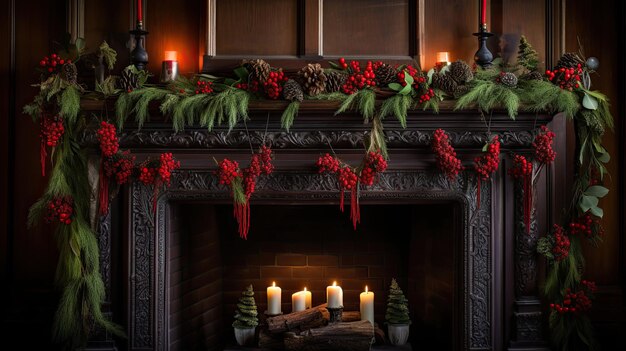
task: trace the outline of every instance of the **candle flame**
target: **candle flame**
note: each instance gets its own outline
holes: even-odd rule
[[[448,62],[449,60],[449,53],[447,52],[437,52],[436,55],[436,62]]]
[[[368,287],[366,284],[365,289],[366,294],[368,291]]]
[[[177,61],[177,51],[165,51],[164,58],[165,56],[165,61]]]
[[[307,288],[305,286],[304,289],[305,293],[307,290]]]
[[[275,287],[276,285],[274,281],[272,284],[272,287]]]
[[[333,284],[333,286],[337,286],[336,281],[334,281]]]

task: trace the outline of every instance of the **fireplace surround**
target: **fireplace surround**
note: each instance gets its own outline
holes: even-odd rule
[[[542,261],[535,252],[537,239],[559,215],[565,201],[565,183],[554,179],[566,179],[566,149],[561,137],[556,139],[555,150],[561,155],[556,164],[543,170],[536,189],[530,235],[523,229],[522,190],[505,174],[514,152],[529,152],[534,134],[540,126],[548,124],[558,135],[565,135],[564,116],[522,114],[513,122],[502,112],[485,117],[474,111],[453,111],[444,105],[440,114],[412,110],[405,130],[395,121],[385,120],[385,133],[390,152],[389,169],[381,175],[379,184],[361,192],[362,206],[443,206],[453,211],[453,246],[458,244],[452,302],[454,322],[448,331],[454,340],[451,347],[456,350],[546,350],[544,338],[545,319],[538,289],[543,273]],[[338,213],[338,190],[333,179],[316,174],[313,165],[319,154],[333,150],[348,163],[357,164],[363,153],[363,140],[369,129],[357,114],[333,116],[336,106],[331,103],[304,101],[297,121],[289,133],[280,128],[280,112],[285,107],[279,102],[251,103],[251,118],[247,123],[230,131],[220,128],[210,131],[194,128],[175,133],[165,121],[154,120],[140,129],[128,128],[121,132],[121,146],[132,150],[140,160],[168,149],[181,161],[182,169],[173,174],[172,186],[158,196],[156,212],[152,212],[151,189],[134,182],[122,191],[109,216],[100,218],[99,235],[103,278],[107,289],[107,309],[112,312],[112,318],[126,326],[128,339],[117,345],[132,350],[174,350],[175,335],[172,331],[172,262],[174,251],[170,249],[177,235],[183,235],[180,217],[190,221],[190,214],[212,207],[224,210],[231,202],[229,191],[219,184],[213,172],[216,167],[213,159],[231,158],[245,165],[249,156],[249,143],[260,145],[264,139],[272,144],[276,154],[274,174],[261,179],[251,200],[253,215],[250,241],[255,240],[256,212],[272,213],[266,208],[297,207],[330,207]],[[437,127],[446,129],[464,165],[469,166],[488,138],[488,131],[499,134],[502,146],[503,161],[493,180],[483,183],[479,198],[474,176],[468,169],[460,174],[458,181],[450,182],[436,170],[429,146],[432,133]],[[421,275],[408,273],[404,276],[407,291],[417,291]],[[360,229],[353,233],[346,213],[344,229],[351,238],[358,237]],[[83,144],[94,146],[93,133],[84,133]],[[378,303],[386,296],[387,280],[382,280]],[[255,291],[260,292],[269,278],[260,276]],[[294,221],[276,211],[276,221]],[[265,304],[262,295],[257,294],[257,304]],[[379,304],[376,313],[383,314],[384,305]],[[122,262],[113,262],[111,257],[124,257]],[[413,313],[414,324],[421,317]],[[377,210],[363,212],[376,216]],[[192,221],[198,226],[198,220],[199,213]],[[424,301],[413,301],[409,304],[418,305]],[[83,106],[96,111],[97,106]],[[219,318],[231,313],[222,311]],[[229,226],[225,219],[221,226]],[[290,253],[277,251],[276,255]]]

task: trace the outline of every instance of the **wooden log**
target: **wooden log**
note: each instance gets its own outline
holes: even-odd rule
[[[342,316],[342,322],[350,322],[359,321],[361,320],[361,316],[359,311],[343,311]]]
[[[374,328],[369,321],[356,321],[358,322],[340,323],[332,324],[325,327],[309,330],[297,335],[290,333],[285,334],[284,344],[287,351],[323,351],[327,350],[344,351],[369,351],[374,339]]]
[[[293,331],[298,332],[322,326],[327,323],[328,313],[325,307],[326,303],[303,311],[286,314],[268,318],[266,320],[268,332],[272,334],[285,333],[283,332]]]
[[[284,350],[285,348],[284,342],[284,338],[282,334],[273,334],[269,333],[267,329],[263,328],[259,333],[259,339],[258,344],[259,348],[265,349],[280,350]]]
[[[386,344],[386,336],[384,331],[376,324],[375,329],[375,334],[376,344],[378,345],[382,345]]]

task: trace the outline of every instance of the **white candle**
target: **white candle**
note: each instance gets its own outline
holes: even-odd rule
[[[267,288],[267,296],[268,304],[267,313],[270,315],[276,315],[281,314],[281,288],[276,286],[275,282],[273,282],[272,286]]]
[[[336,281],[334,281],[332,286],[327,286],[327,307],[330,308],[342,308],[343,306],[343,292],[341,287],[337,286]]]
[[[366,285],[365,292],[360,293],[360,308],[361,320],[367,320],[374,324],[374,293],[369,291]]]
[[[306,296],[305,291],[299,291],[293,294],[292,295],[292,312],[296,312],[303,311],[306,309]]]
[[[312,308],[312,294],[309,290],[308,292],[306,286],[303,291],[305,295],[305,304],[307,309],[310,308]]]

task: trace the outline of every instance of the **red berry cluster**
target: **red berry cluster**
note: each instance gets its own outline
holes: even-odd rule
[[[580,312],[588,311],[592,305],[591,300],[585,290],[580,290],[576,292],[572,292],[570,288],[566,288],[565,295],[562,304],[554,303],[550,304],[551,309],[555,310],[561,315],[569,313],[574,314]]]
[[[360,182],[366,186],[370,186],[374,184],[375,178],[378,173],[383,172],[387,169],[387,162],[380,151],[370,151],[366,156],[364,166],[360,174]]]
[[[344,166],[339,169],[338,176],[339,183],[341,188],[347,190],[351,190],[357,187],[358,177],[352,168],[348,166]]]
[[[71,59],[65,60],[60,57],[56,54],[51,54],[50,57],[46,56],[39,62],[39,66],[43,69],[47,71],[48,73],[52,73],[59,72],[62,66],[66,63],[71,63]]]
[[[180,162],[174,159],[172,153],[164,153],[160,155],[160,161],[158,171],[160,178],[162,182],[168,185],[170,184],[171,176],[171,172],[179,168],[180,168]]]
[[[156,179],[158,172],[157,168],[151,167],[147,166],[149,165],[145,165],[140,168],[139,178],[138,176],[139,181],[146,185],[151,185],[156,183]]]
[[[195,92],[195,94],[209,94],[213,92],[212,82],[203,80],[198,80]]]
[[[407,65],[404,69],[397,74],[398,79],[398,83],[402,85],[402,86],[406,86],[405,78],[407,74],[413,78],[414,82],[414,86],[417,90],[420,84],[424,84],[426,81],[426,77],[423,76],[419,70],[411,65]]]
[[[122,185],[127,183],[132,175],[134,165],[135,155],[131,155],[129,150],[122,152],[115,155],[111,158],[105,161],[104,166],[105,173],[108,178],[114,178],[118,185]]]
[[[367,87],[372,87],[376,86],[374,69],[372,61],[368,61],[366,67],[363,72],[358,61],[351,61],[350,66],[350,75],[342,87],[342,91],[346,94],[352,94],[357,92],[357,91]],[[340,58],[339,61],[342,67],[347,68],[347,65],[344,58]]]
[[[560,261],[566,259],[569,254],[570,245],[570,241],[568,236],[563,227],[559,226],[561,225],[554,224],[553,227],[554,243],[552,249],[552,253],[556,261]]]
[[[541,163],[546,164],[553,162],[556,156],[556,152],[552,149],[553,140],[556,134],[550,130],[546,126],[542,126],[539,134],[535,138],[532,144],[534,151],[534,155],[536,160]]]
[[[533,171],[533,165],[531,161],[527,160],[525,156],[519,155],[514,155],[513,163],[514,161],[514,166],[508,170],[508,174],[512,176],[513,178],[518,179],[522,179],[525,177],[532,175]]]
[[[255,79],[254,79],[247,83],[239,83],[235,84],[235,88],[249,91],[253,93],[255,93],[259,91],[259,81]]]
[[[587,238],[591,238],[594,234],[594,226],[601,228],[597,220],[592,217],[590,213],[585,213],[584,215],[575,219],[569,224],[569,228],[571,235],[575,235],[582,234],[586,236]],[[601,235],[602,233],[601,231],[597,232]]]
[[[489,179],[490,175],[498,169],[499,163],[500,145],[499,138],[496,134],[488,145],[486,154],[475,158],[474,163],[474,168],[480,180],[485,180]]]
[[[266,175],[268,175],[272,173],[274,169],[274,167],[271,161],[273,160],[272,152],[271,148],[265,145],[262,145],[258,153],[259,156],[260,154],[261,162],[261,172]]]
[[[282,69],[278,69],[280,70],[270,72],[268,79],[263,83],[264,90],[268,98],[276,100],[280,97],[282,92],[284,83],[288,80],[288,77],[283,73]]]
[[[582,65],[578,64],[576,68],[566,68],[562,67],[558,69],[551,71],[546,69],[546,75],[551,82],[558,84],[561,89],[572,91],[581,87],[581,76],[583,72]]]
[[[219,184],[227,185],[230,186],[235,178],[239,177],[240,175],[239,167],[238,162],[229,160],[225,158],[218,163],[218,167],[217,174],[219,178]]]
[[[348,68],[348,64],[346,62],[345,58],[342,57],[338,59],[339,65],[345,70],[349,69]]]
[[[338,159],[332,156],[328,153],[324,154],[326,155],[320,157],[316,163],[316,167],[318,168],[318,173],[322,174],[327,172],[335,174],[339,170],[340,166]]]
[[[100,145],[100,149],[102,153],[103,157],[107,158],[111,157],[117,153],[119,149],[119,142],[118,140],[115,126],[105,121],[102,121],[100,127],[97,132],[97,137],[99,141]]]
[[[63,224],[69,225],[72,221],[73,210],[72,199],[69,197],[56,197],[48,202],[47,204],[45,220],[46,222],[51,223],[57,221]]]
[[[597,288],[596,283],[592,281],[584,280],[582,280],[581,283],[582,287],[587,290],[587,292],[592,294],[596,292]]]
[[[450,143],[448,134],[442,129],[438,129],[434,132],[431,146],[432,150],[436,154],[437,166],[443,173],[445,173],[448,179],[454,180],[464,168],[454,149]]]
[[[247,197],[249,198],[255,190],[256,186],[257,178],[262,174],[268,175],[272,173],[274,167],[272,163],[272,151],[270,147],[263,145],[258,152],[252,155],[250,164],[248,168],[244,169],[243,173],[244,191]]]
[[[46,146],[51,147],[56,147],[60,141],[65,131],[63,122],[63,118],[59,115],[51,115],[45,114],[41,120],[41,126],[40,135],[42,143]]]

